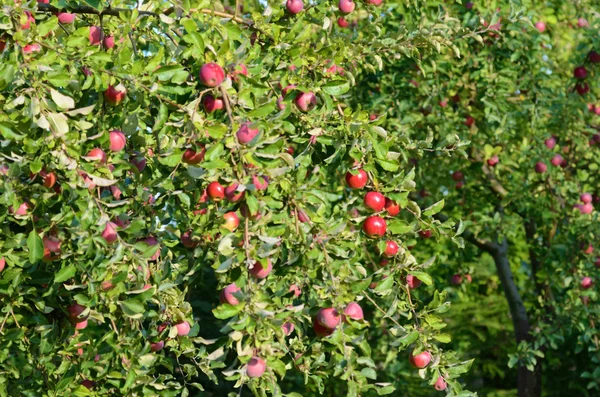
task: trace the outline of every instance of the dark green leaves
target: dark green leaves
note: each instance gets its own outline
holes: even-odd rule
[[[42,240],[39,236],[35,231],[31,231],[27,239],[27,245],[29,252],[29,259],[31,263],[35,263],[43,258],[44,254],[44,246]]]

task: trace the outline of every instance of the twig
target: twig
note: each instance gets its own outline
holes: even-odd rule
[[[227,113],[231,124],[231,128],[233,131],[233,127],[234,121],[228,95],[223,86],[221,84],[220,88],[225,104]]]
[[[395,319],[387,315],[387,312],[382,309],[371,297],[366,294],[365,293],[365,298],[371,302],[383,315],[384,313],[384,318],[388,318],[397,326],[402,329],[404,329]]]

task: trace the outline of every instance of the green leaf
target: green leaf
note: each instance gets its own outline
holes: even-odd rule
[[[413,271],[409,273],[416,277],[420,280],[427,285],[431,285],[432,283],[432,279],[430,275],[423,272]]]
[[[25,138],[25,136],[21,134],[19,134],[12,130],[12,128],[7,125],[3,123],[0,123],[0,132],[3,136],[6,139],[10,139],[19,141]]]
[[[60,93],[54,89],[51,89],[51,95],[52,99],[56,104],[58,107],[65,110],[74,108],[75,107],[75,103],[73,99],[72,98],[67,96]]]
[[[348,81],[344,80],[336,80],[328,83],[322,86],[321,89],[326,93],[330,95],[335,96],[341,95],[349,91],[350,87]]]
[[[173,167],[177,165],[181,160],[182,156],[181,152],[176,152],[170,154],[166,156],[159,156],[158,159],[159,163],[169,167]]]
[[[435,339],[443,343],[449,343],[451,340],[451,336],[448,334],[440,334],[436,336],[434,336],[434,340]]]
[[[367,367],[368,368],[363,368],[360,372],[367,378],[374,380],[378,379],[377,378],[377,374],[375,370]]]
[[[35,263],[42,259],[44,255],[44,246],[42,240],[36,232],[32,230],[29,234],[27,241],[27,245],[29,252],[29,260],[31,263]]]
[[[132,298],[125,301],[120,302],[119,304],[125,315],[132,318],[141,318],[143,317],[141,313],[145,312],[145,305],[136,298]]]
[[[249,118],[261,118],[266,116],[272,113],[275,109],[276,105],[274,101],[272,101],[248,113]]]
[[[54,282],[57,283],[61,283],[75,276],[77,269],[74,265],[70,265],[63,268],[56,273],[54,278]]]
[[[214,315],[218,319],[225,319],[230,318],[234,316],[240,312],[244,306],[243,304],[234,305],[226,304],[221,304],[212,311]]]
[[[429,207],[423,210],[422,215],[427,216],[431,216],[436,214],[440,212],[443,208],[445,203],[444,199],[442,199]]]

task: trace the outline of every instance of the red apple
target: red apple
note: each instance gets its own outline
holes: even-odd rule
[[[584,289],[588,289],[592,287],[593,285],[593,280],[591,277],[587,277],[587,276],[583,278],[581,282],[581,287]]]
[[[231,232],[235,231],[239,225],[239,218],[236,213],[232,211],[233,212],[228,212],[223,215],[223,217],[225,221],[223,225],[223,227],[227,229]]]
[[[497,155],[492,156],[488,161],[487,159],[487,164],[491,167],[493,167],[499,163],[499,159]]]
[[[103,40],[103,44],[105,49],[112,49],[114,46],[114,37],[112,36],[106,36]]]
[[[470,127],[474,124],[475,120],[471,115],[465,117],[464,125],[468,126],[466,127]]]
[[[240,289],[234,282],[223,289],[220,295],[220,302],[223,303],[227,303],[234,306],[239,304],[239,300],[233,295],[241,290]]]
[[[424,239],[428,239],[432,237],[432,231],[430,230],[421,230],[419,233],[422,238]]]
[[[117,226],[112,222],[107,222],[105,226],[105,228],[102,233],[102,238],[104,238],[107,243],[112,243],[116,241],[118,237],[116,230],[115,230]]]
[[[293,292],[294,297],[298,298],[301,294],[301,290],[296,284],[292,284],[289,288],[288,292]],[[600,261],[600,258],[597,259]],[[599,264],[598,266],[600,266]]]
[[[436,382],[435,383],[434,387],[437,391],[441,391],[446,390],[447,386],[447,385],[443,377],[439,376]]]
[[[418,368],[424,368],[430,363],[431,359],[431,354],[427,351],[425,351],[421,353],[413,356],[412,352],[409,356],[409,361],[412,366]]]
[[[186,150],[182,156],[182,162],[192,165],[196,165],[203,161],[206,151],[204,145],[200,145],[199,151],[195,147],[186,149]]]
[[[189,334],[191,328],[189,323],[187,321],[183,321],[176,324],[175,325],[175,326],[177,330],[177,335],[180,336],[185,336]]]
[[[250,143],[259,133],[259,130],[250,127],[251,123],[245,122],[247,123],[242,124],[236,133],[237,138],[239,143],[243,145]]]
[[[55,184],[57,179],[56,174],[53,172],[43,172],[41,173],[40,173],[43,179],[43,184],[46,188],[50,188],[54,187]]]
[[[345,179],[348,186],[352,189],[360,189],[364,187],[367,183],[369,179],[367,173],[363,170],[359,168],[358,173],[354,174],[350,171],[346,173]]]
[[[590,62],[591,63],[600,63],[600,54],[595,51],[591,50],[588,55],[588,59]]]
[[[399,247],[397,243],[393,241],[387,241],[386,243],[386,247],[383,253],[384,256],[388,257],[392,257],[396,255],[398,253]]]
[[[263,266],[260,262],[256,261],[255,261],[252,269],[249,269],[249,273],[254,277],[258,279],[263,279],[267,277],[270,273],[272,270],[272,264],[270,260],[271,259],[267,259],[267,266],[265,269]]]
[[[75,325],[75,329],[78,330],[84,329],[86,328],[88,324],[88,319],[81,321],[74,324]]]
[[[541,33],[543,33],[545,31],[546,27],[545,23],[541,21],[539,21],[535,23],[535,28]]]
[[[0,272],[4,270],[6,263],[6,261],[4,257],[1,257],[0,260]]]
[[[42,240],[45,251],[47,250],[50,253],[59,253],[61,252],[60,245],[61,247],[61,242],[57,237],[51,236],[44,236]]]
[[[89,39],[89,44],[95,46],[100,44],[104,35],[102,30],[100,27],[96,26],[90,26],[89,31],[88,37]]]
[[[237,65],[231,65],[229,66],[229,70],[231,71],[230,75],[233,81],[234,80],[237,84],[239,81],[239,76],[242,75],[247,77],[248,75],[248,71],[246,65],[242,63],[241,63]]]
[[[207,189],[207,193],[210,198],[214,201],[217,202],[221,200],[225,197],[224,187],[217,181],[213,181],[208,185]]]
[[[585,204],[592,203],[592,201],[593,199],[591,194],[589,193],[582,193],[580,197],[581,201]]]
[[[333,329],[329,329],[319,324],[317,320],[313,321],[313,328],[317,336],[321,337],[325,337],[330,335],[332,334],[334,330]]]
[[[27,19],[26,18],[26,22],[22,23],[21,26],[22,29],[25,30],[29,29],[31,25],[31,23],[35,24],[35,19],[29,11],[24,11],[24,13]]]
[[[29,44],[24,46],[23,49],[23,53],[28,54],[41,51],[41,47],[39,44],[35,43],[33,44]]]
[[[583,96],[589,92],[589,87],[588,83],[584,82],[578,82],[575,86],[575,88],[579,95]]]
[[[338,7],[340,12],[344,14],[348,14],[352,12],[355,8],[355,3],[350,0],[339,0]]]
[[[299,13],[303,10],[303,4],[302,0],[287,0],[286,4],[286,8],[288,12],[294,15],[298,14]]]
[[[149,260],[153,261],[157,260],[160,254],[160,248],[158,245],[158,241],[153,237],[148,237],[146,238],[141,240],[141,242],[145,243],[150,246],[157,246],[157,250]],[[149,274],[149,269],[148,272]]]
[[[200,83],[205,86],[213,88],[219,86],[223,81],[225,77],[224,71],[218,64],[214,63],[207,63],[202,66],[200,70],[199,77]]]
[[[114,152],[118,152],[122,150],[123,150],[126,145],[127,140],[123,132],[122,132],[118,130],[114,130],[109,133],[110,145],[110,150]]]
[[[183,246],[187,248],[194,248],[198,246],[199,242],[193,240],[192,236],[193,232],[189,230],[183,233],[180,238],[181,241]]]
[[[15,212],[15,215],[23,216],[27,215],[28,211],[33,207],[27,202],[23,202],[18,208]]]
[[[344,310],[345,317],[348,317],[354,320],[362,320],[364,317],[363,311],[361,307],[358,303],[354,302],[350,302]]]
[[[94,148],[89,151],[86,156],[87,157],[100,162],[101,164],[105,164],[107,160],[107,156],[105,152],[102,149],[98,148]]]
[[[307,112],[311,110],[317,105],[315,93],[311,92],[304,92],[297,95],[294,101],[298,109],[302,112]]]
[[[368,3],[376,6],[380,6],[381,5],[383,0],[367,0]]]
[[[151,350],[155,352],[158,351],[162,350],[164,348],[165,342],[163,341],[160,341],[156,342],[152,342],[151,345]]]
[[[396,202],[387,198],[385,200],[385,208],[389,215],[391,216],[395,216],[399,213],[401,208],[400,207]]]
[[[330,330],[334,329],[340,324],[341,320],[341,315],[336,309],[332,308],[324,308],[319,310],[316,317],[317,322],[324,327]]]
[[[382,211],[385,207],[386,199],[381,193],[377,192],[368,192],[364,197],[364,202],[365,206],[371,209],[376,212]]]
[[[545,144],[547,148],[551,150],[555,147],[556,143],[557,143],[555,138],[553,137],[552,137],[545,140]]]
[[[224,190],[225,197],[229,202],[236,203],[240,201],[244,197],[245,193],[245,191],[238,192],[237,190],[239,186],[239,184],[237,183],[233,183],[224,189],[226,190]]]
[[[349,22],[343,17],[339,16],[337,20],[338,26],[342,28],[347,28],[349,26]]]
[[[564,160],[562,156],[560,154],[556,154],[552,157],[551,162],[552,165],[557,167],[561,165]],[[536,166],[536,173],[537,171],[537,164]],[[545,170],[541,172],[545,172]]]
[[[146,159],[142,156],[138,156],[131,159],[130,162],[140,173],[145,169],[146,165]]]
[[[253,184],[256,190],[263,190],[267,189],[269,183],[268,182],[268,177],[264,176],[259,176],[253,175],[252,178]]]
[[[460,171],[456,171],[452,173],[452,178],[453,180],[459,182],[457,181],[462,181],[464,178],[464,174]]]
[[[584,18],[580,17],[581,18],[578,18],[577,24],[579,28],[588,27],[589,25],[588,21]]]
[[[301,223],[305,223],[310,222],[310,217],[302,210],[298,210],[298,219]]]
[[[381,237],[385,234],[387,227],[386,221],[382,218],[378,216],[370,216],[365,219],[363,226],[363,230],[367,236],[372,237]]]
[[[285,322],[281,327],[283,331],[285,336],[289,336],[294,330],[295,328],[294,324],[290,322]]]
[[[119,104],[123,101],[126,96],[127,91],[123,85],[120,84],[115,87],[109,85],[106,91],[104,91],[104,98],[106,102],[110,105],[115,106]]]
[[[410,274],[406,276],[406,280],[407,284],[410,289],[415,289],[419,287],[422,283],[422,281],[418,279],[418,278]]]
[[[588,73],[585,67],[583,66],[579,66],[574,69],[573,76],[577,79],[584,79],[587,77]]]
[[[589,203],[585,203],[587,204],[582,205],[580,210],[581,214],[590,214],[592,213],[594,209],[593,204]]]
[[[454,274],[451,278],[451,283],[455,285],[460,285],[462,282],[462,275],[458,274]]]
[[[58,21],[63,24],[70,24],[74,22],[75,18],[75,14],[60,12],[57,14]]]
[[[535,172],[541,174],[545,173],[547,170],[547,166],[545,163],[541,162],[537,162],[535,166]]]
[[[81,317],[80,317],[82,313],[87,309],[83,306],[76,303],[73,303],[67,307],[67,311],[69,319],[74,323],[87,319],[87,316]]]
[[[265,371],[267,366],[265,360],[256,356],[255,356],[248,362],[246,372],[247,376],[251,378],[259,378],[263,375]]]
[[[210,113],[223,109],[224,105],[223,99],[219,98],[215,98],[211,95],[206,95],[205,97],[204,95],[202,102],[204,109],[207,113]]]

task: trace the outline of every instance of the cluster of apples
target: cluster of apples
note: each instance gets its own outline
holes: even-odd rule
[[[415,355],[411,352],[409,355],[409,362],[411,366],[415,368],[422,369],[427,367],[431,361],[432,357],[431,353],[428,351],[424,351]],[[440,375],[434,385],[434,388],[439,391],[446,390],[447,386],[445,379]]]
[[[355,302],[350,302],[344,310],[343,314],[340,314],[338,310],[334,308],[323,308],[318,311],[313,321],[313,329],[318,337],[325,337],[331,335],[337,327],[341,324],[342,320],[348,322],[348,318],[357,321],[363,320],[364,318],[363,310],[359,304]]]
[[[579,210],[581,214],[590,214],[593,212],[594,208],[592,201],[593,201],[593,196],[589,193],[583,193],[580,197],[582,204],[575,204],[574,207],[575,208]]]

